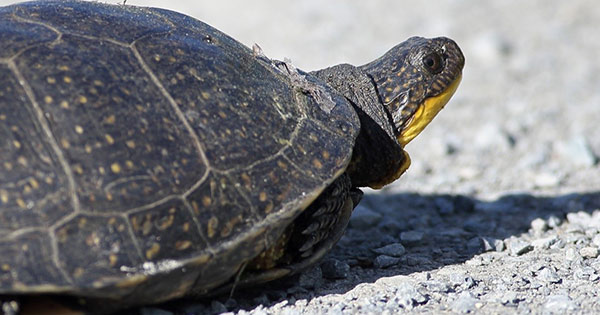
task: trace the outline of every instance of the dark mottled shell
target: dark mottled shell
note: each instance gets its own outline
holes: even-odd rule
[[[0,8],[0,253],[0,294],[59,292],[102,298],[125,297],[136,302],[163,300],[180,295],[194,287],[207,290],[228,280],[244,262],[263,250],[348,164],[360,123],[350,105],[326,86],[319,85],[337,104],[330,112],[267,60],[256,56],[248,48],[206,24],[172,11],[88,2],[46,1],[26,3]],[[318,85],[319,81],[309,76],[306,84]]]

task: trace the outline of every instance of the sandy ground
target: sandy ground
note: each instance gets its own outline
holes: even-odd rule
[[[486,2],[471,0],[424,1],[290,0],[220,1],[130,1],[126,3],[167,8],[199,18],[249,46],[257,42],[269,57],[277,59],[289,58],[299,69],[313,70],[340,63],[363,64],[383,54],[389,48],[411,36],[449,36],[458,42],[467,59],[461,88],[435,121],[407,148],[414,163],[402,179],[378,192],[369,191],[346,235],[329,259],[338,271],[350,267],[343,278],[334,281],[324,265],[312,272],[319,286],[295,285],[296,289],[254,297],[215,301],[185,310],[189,312],[316,313],[379,313],[383,312],[454,313],[482,312],[507,313],[600,313],[595,287],[599,287],[600,205],[600,45],[600,7],[595,1],[517,0]],[[407,252],[383,253],[372,250],[391,244],[402,244]],[[364,240],[374,233],[381,237],[376,243]],[[158,314],[166,309],[148,308],[141,311]],[[13,2],[0,0],[0,6]],[[365,251],[352,252],[358,246]]]

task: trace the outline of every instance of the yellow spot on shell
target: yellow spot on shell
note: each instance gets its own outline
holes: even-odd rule
[[[81,277],[84,273],[84,269],[80,267],[77,267],[74,271],[73,275],[76,279],[77,278]]]
[[[72,81],[71,77],[67,76],[64,76],[63,79],[64,82],[67,83],[71,83]]]
[[[110,254],[109,257],[109,264],[111,267],[115,266],[118,260],[118,257],[114,254]]]
[[[27,208],[26,204],[24,200],[20,198],[19,197],[16,201],[17,204],[20,208],[25,209]]]
[[[46,96],[44,97],[44,101],[47,105],[48,104],[52,103],[53,99],[51,96]]]
[[[135,146],[135,141],[131,140],[127,140],[126,143],[127,147],[132,148],[130,149],[134,149],[136,145]]]
[[[208,92],[205,91],[201,92],[201,94],[202,98],[207,99],[211,98],[210,97],[210,94]]]
[[[8,203],[9,199],[8,196],[8,192],[5,190],[0,190],[0,201],[5,204]]]
[[[56,79],[53,77],[47,77],[47,83],[52,84],[56,83]]]
[[[263,202],[267,200],[267,196],[266,192],[262,191],[264,192],[260,192],[259,195],[259,199],[262,203]]]
[[[21,143],[19,141],[15,140],[13,140],[13,143],[14,147],[18,149],[21,148]]]
[[[112,172],[117,174],[121,172],[121,168],[119,164],[115,162],[116,163],[111,164],[111,170]]]
[[[203,206],[207,207],[211,205],[212,201],[210,197],[209,196],[205,196],[202,198],[202,202]]]
[[[188,240],[183,240],[185,241],[177,241],[175,244],[175,248],[178,250],[184,250],[188,248],[192,245],[192,242]]]
[[[62,140],[61,138],[61,145],[63,148],[68,149],[70,146],[70,144],[68,140],[63,138]]]
[[[322,165],[321,161],[317,159],[313,159],[312,163],[315,168],[320,169],[321,169],[323,165]]]
[[[32,188],[35,189],[39,188],[39,184],[37,180],[34,178],[30,178],[29,182]]]
[[[75,128],[76,133],[81,134],[83,133],[83,127],[82,127],[78,125],[76,125]]]
[[[112,144],[111,145],[115,143],[113,142],[115,142],[113,137],[111,135],[107,134],[106,133],[105,138],[108,144]]]
[[[146,251],[146,258],[148,259],[152,259],[159,253],[160,249],[160,245],[157,243],[153,243],[151,247],[147,250]]]
[[[210,218],[207,225],[207,234],[209,238],[211,238],[215,235],[217,226],[218,226],[218,219],[214,216]]]
[[[69,107],[69,103],[65,100],[64,100],[60,102],[60,107],[64,109],[68,109]]]
[[[7,264],[2,264],[1,269],[4,271],[9,271],[11,269],[9,265]]]
[[[110,124],[114,124],[116,119],[115,115],[111,115],[107,117],[104,120],[105,123]]]
[[[78,99],[79,103],[84,104],[85,104],[89,101],[88,100],[86,96],[80,96]]]

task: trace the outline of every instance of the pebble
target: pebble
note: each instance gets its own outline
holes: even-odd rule
[[[461,313],[469,313],[475,311],[480,300],[476,298],[473,294],[467,291],[464,291],[459,294],[457,299],[452,303],[451,307],[454,312]]]
[[[407,232],[402,232],[400,235],[400,239],[402,243],[403,244],[407,246],[413,246],[417,245],[422,242],[422,241],[424,237],[424,233],[419,231],[405,231]]]
[[[556,149],[559,155],[565,159],[571,161],[575,166],[584,167],[591,167],[595,165],[598,161],[598,156],[595,155],[590,146],[585,136],[579,135],[572,138],[566,142],[557,142]]]
[[[548,249],[559,240],[556,236],[550,236],[548,237],[542,238],[534,240],[531,243],[532,246],[537,249]]]
[[[547,314],[567,314],[576,310],[577,306],[568,295],[564,294],[559,294],[555,295],[551,295],[546,298],[546,301],[543,306],[544,309]]]
[[[522,255],[532,250],[534,248],[533,247],[530,243],[523,240],[515,237],[514,236],[504,241],[511,255],[516,256]]]
[[[549,268],[545,267],[544,266],[537,274],[537,278],[542,281],[548,283],[560,283],[562,280],[560,276],[553,270]]]
[[[427,302],[428,299],[417,291],[415,287],[411,283],[403,282],[396,285],[396,291],[394,301],[399,305],[405,308],[409,308],[417,304],[421,304]]]
[[[600,247],[600,233],[596,235],[592,238],[592,244],[598,247]]]
[[[347,278],[350,270],[350,266],[345,262],[335,259],[328,259],[323,262],[320,267],[321,267],[323,277],[329,279],[343,279]]]
[[[555,187],[559,184],[561,180],[559,176],[552,172],[542,172],[535,175],[533,180],[536,187],[541,188],[550,188]]]
[[[385,255],[380,255],[375,258],[374,262],[374,266],[381,269],[390,267],[398,264],[401,260],[401,258],[393,257]]]
[[[453,286],[457,287],[457,286],[462,288],[466,290],[472,288],[476,284],[474,279],[472,277],[465,274],[459,273],[454,273],[449,276],[449,281]]]
[[[531,228],[534,234],[539,235],[548,230],[548,226],[547,222],[543,219],[539,218],[535,218],[531,223]]]
[[[381,214],[359,204],[354,210],[350,219],[349,226],[353,228],[360,229],[365,229],[376,226],[380,222],[382,218]]]
[[[568,261],[572,261],[576,260],[581,257],[579,253],[572,247],[570,247],[565,250],[565,259]]]
[[[406,253],[406,250],[404,246],[400,243],[394,243],[386,245],[380,248],[374,249],[372,251],[378,254],[383,255],[394,257],[400,257]]]
[[[596,247],[585,247],[581,249],[580,250],[580,255],[584,258],[595,258],[599,256],[599,249]]]
[[[553,229],[557,228],[561,225],[562,221],[560,218],[555,215],[550,215],[547,220],[546,220],[549,227]]]

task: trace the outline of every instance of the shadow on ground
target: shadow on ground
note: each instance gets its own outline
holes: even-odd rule
[[[226,296],[204,301],[182,309],[181,303],[171,304],[166,308],[178,313],[197,313],[254,309],[260,305],[267,307],[285,300],[291,303],[299,299],[309,299],[329,294],[344,294],[359,284],[373,282],[382,277],[404,275],[433,270],[449,265],[460,264],[483,252],[486,245],[484,241],[506,240],[529,232],[533,219],[540,218],[551,224],[559,224],[565,219],[567,214],[582,211],[591,214],[600,208],[600,191],[553,196],[536,196],[529,194],[509,194],[492,201],[479,200],[463,195],[425,195],[413,193],[367,195],[356,209],[345,236],[325,259],[343,262],[352,268],[344,279],[325,279],[319,267],[300,275],[257,288],[236,290],[232,299]],[[398,241],[406,247],[406,253],[400,257],[399,263],[386,268],[378,268],[377,255],[373,250]],[[401,233],[414,232],[409,239],[404,239]]]

